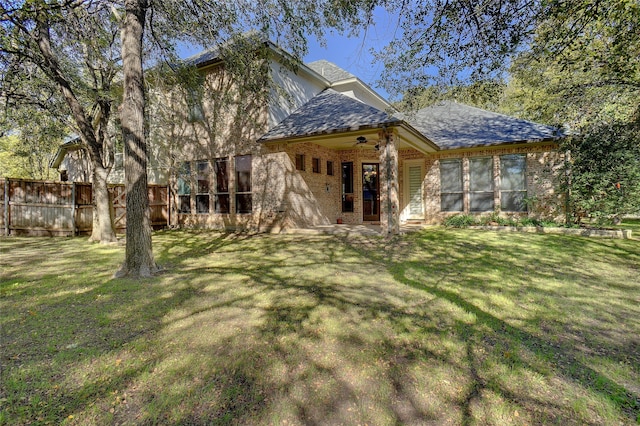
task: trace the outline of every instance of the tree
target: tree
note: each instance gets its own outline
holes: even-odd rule
[[[556,62],[568,64],[577,59],[572,53],[578,54],[579,41],[591,40],[594,46],[599,40],[611,47],[598,63],[605,81],[624,81],[625,77],[638,71],[634,64],[639,55],[640,37],[638,14],[639,3],[635,0],[604,0],[600,1],[574,0],[531,1],[521,0],[472,2],[467,0],[418,0],[414,1],[388,0],[382,2],[394,16],[398,16],[399,36],[377,54],[377,58],[385,62],[385,71],[381,81],[390,93],[402,94],[415,87],[423,87],[443,82],[448,86],[467,81],[492,80],[504,76],[515,57],[525,51],[529,51],[534,59],[545,57],[555,58]]]
[[[188,39],[204,45],[213,44],[218,47],[235,35],[254,29],[267,38],[273,37],[299,59],[306,50],[306,36],[310,33],[322,38],[321,29],[328,25],[339,26],[348,21],[357,21],[361,18],[360,11],[366,16],[371,14],[370,1],[347,0],[332,2],[323,7],[314,1],[276,0],[256,2],[247,0],[231,3],[209,2],[179,2],[175,1],[157,2],[150,0],[125,0],[122,36],[124,95],[120,118],[122,124],[125,147],[125,186],[127,194],[127,247],[124,264],[116,276],[149,276],[158,268],[154,262],[148,214],[148,195],[146,191],[146,176],[147,150],[145,128],[145,101],[143,63],[143,49],[146,29],[150,47],[154,46],[161,55],[172,59],[176,41]]]
[[[1,1],[0,6],[0,68],[2,72],[2,99],[7,109],[26,104],[37,105],[51,113],[51,106],[37,96],[39,92],[33,91],[33,87],[55,87],[66,104],[74,126],[90,157],[92,168],[94,203],[94,224],[91,239],[105,243],[115,241],[107,184],[107,177],[113,164],[113,140],[107,136],[107,128],[114,100],[112,85],[119,69],[118,60],[117,25],[111,17],[111,11],[107,4],[72,0],[53,1],[35,0],[21,3]]]
[[[569,152],[570,161],[567,165],[570,179],[564,183],[564,188],[569,194],[569,212],[574,222],[579,224],[583,217],[588,217],[600,225],[618,223],[625,214],[637,214],[640,210],[640,129],[639,120],[631,123],[603,123],[599,126],[591,126],[583,136],[570,138],[562,147]]]
[[[6,136],[0,136],[0,176],[7,177],[42,180],[53,179],[58,175],[49,167],[51,158],[68,133],[67,126],[43,110],[32,106],[23,106],[19,108],[13,108],[5,112],[4,116],[0,117],[0,133]]]

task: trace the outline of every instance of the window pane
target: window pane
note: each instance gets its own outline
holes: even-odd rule
[[[215,203],[215,212],[217,213],[221,213],[225,214],[230,212],[229,198],[229,194],[219,194],[214,197]]]
[[[346,163],[342,163],[342,190],[343,194],[353,194],[353,162],[348,162]]]
[[[506,211],[523,212],[527,210],[526,205],[524,202],[524,198],[526,197],[526,191],[505,191],[501,193],[501,210]]]
[[[209,166],[208,162],[197,162],[197,193],[209,193]]]
[[[463,193],[450,193],[446,194],[442,193],[441,196],[441,211],[463,211]]]
[[[180,195],[187,195],[191,193],[190,182],[190,163],[184,162],[181,166],[178,172],[177,183],[177,193]]]
[[[469,179],[470,191],[487,191],[485,192],[493,191],[493,159],[490,157],[485,157],[481,158],[473,158],[469,160]]]
[[[494,211],[494,192],[474,192],[470,194],[470,210],[478,212],[485,211]]]
[[[251,192],[251,155],[245,155],[236,157],[236,192]]]
[[[179,198],[179,213],[190,213],[191,210],[190,205],[190,196],[188,195],[180,195]]]
[[[461,160],[457,159],[452,160],[440,160],[441,186],[441,192],[458,192],[462,191],[462,165]]]
[[[228,170],[228,159],[216,159],[215,164],[216,186],[216,192],[226,193],[229,192],[228,183],[229,179]]]
[[[332,176],[333,176],[334,172],[333,171],[333,161],[327,161],[326,165],[327,175]]]
[[[196,195],[196,212],[199,213],[209,213],[209,195]]]
[[[252,209],[252,194],[236,194],[236,213],[251,213]]]
[[[526,189],[525,174],[525,166],[526,160],[524,155],[508,155],[500,157],[501,189],[504,190],[511,190],[520,191]]]
[[[342,208],[342,212],[353,212],[354,210],[354,198],[353,194],[343,194]]]

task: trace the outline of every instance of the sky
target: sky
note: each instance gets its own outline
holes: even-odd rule
[[[326,44],[324,48],[316,39],[309,39],[309,53],[302,59],[306,63],[322,59],[330,61],[354,75],[370,86],[385,98],[389,100],[389,94],[377,85],[383,70],[383,64],[375,63],[371,50],[380,50],[390,42],[399,32],[396,21],[391,18],[385,11],[378,9],[374,12],[374,24],[365,31],[361,31],[357,37],[350,37],[338,33],[334,31],[325,33]]]
[[[397,24],[383,9],[375,9],[374,14],[374,24],[365,31],[361,31],[358,36],[350,36],[329,30],[325,33],[325,47],[319,41],[312,37],[308,38],[308,54],[303,58],[303,62],[307,63],[323,59],[335,64],[354,75],[371,87],[379,94],[388,100],[390,95],[377,84],[383,70],[382,64],[374,62],[374,58],[371,52],[372,49],[378,50],[385,46],[395,35],[397,28]],[[180,57],[184,58],[199,52],[201,49],[191,49],[184,45],[179,48]]]

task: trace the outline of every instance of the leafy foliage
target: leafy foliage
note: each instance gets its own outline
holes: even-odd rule
[[[622,215],[640,212],[640,135],[638,126],[633,124],[603,124],[602,126],[591,128],[584,136],[569,139],[563,148],[570,151],[571,161],[568,165],[571,178],[563,184],[570,193],[570,211],[575,222],[579,222],[584,217],[588,217],[600,224],[608,224],[619,221]]]

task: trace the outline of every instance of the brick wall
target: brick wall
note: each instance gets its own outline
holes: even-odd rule
[[[461,213],[440,211],[440,176],[439,163],[441,159],[456,158],[462,159],[464,196],[464,213],[469,214],[468,182],[468,159],[475,157],[494,157],[494,202],[495,206],[500,206],[499,179],[499,156],[510,154],[526,154],[526,177],[527,197],[534,200],[528,213],[499,212],[502,216],[511,215],[527,215],[531,217],[542,219],[559,220],[563,218],[563,195],[557,192],[557,177],[563,161],[563,155],[555,150],[555,146],[550,144],[531,144],[526,146],[489,148],[477,150],[442,152],[425,158],[426,169],[424,184],[425,222],[430,223],[441,223],[446,217]],[[407,156],[416,156],[413,152]]]

